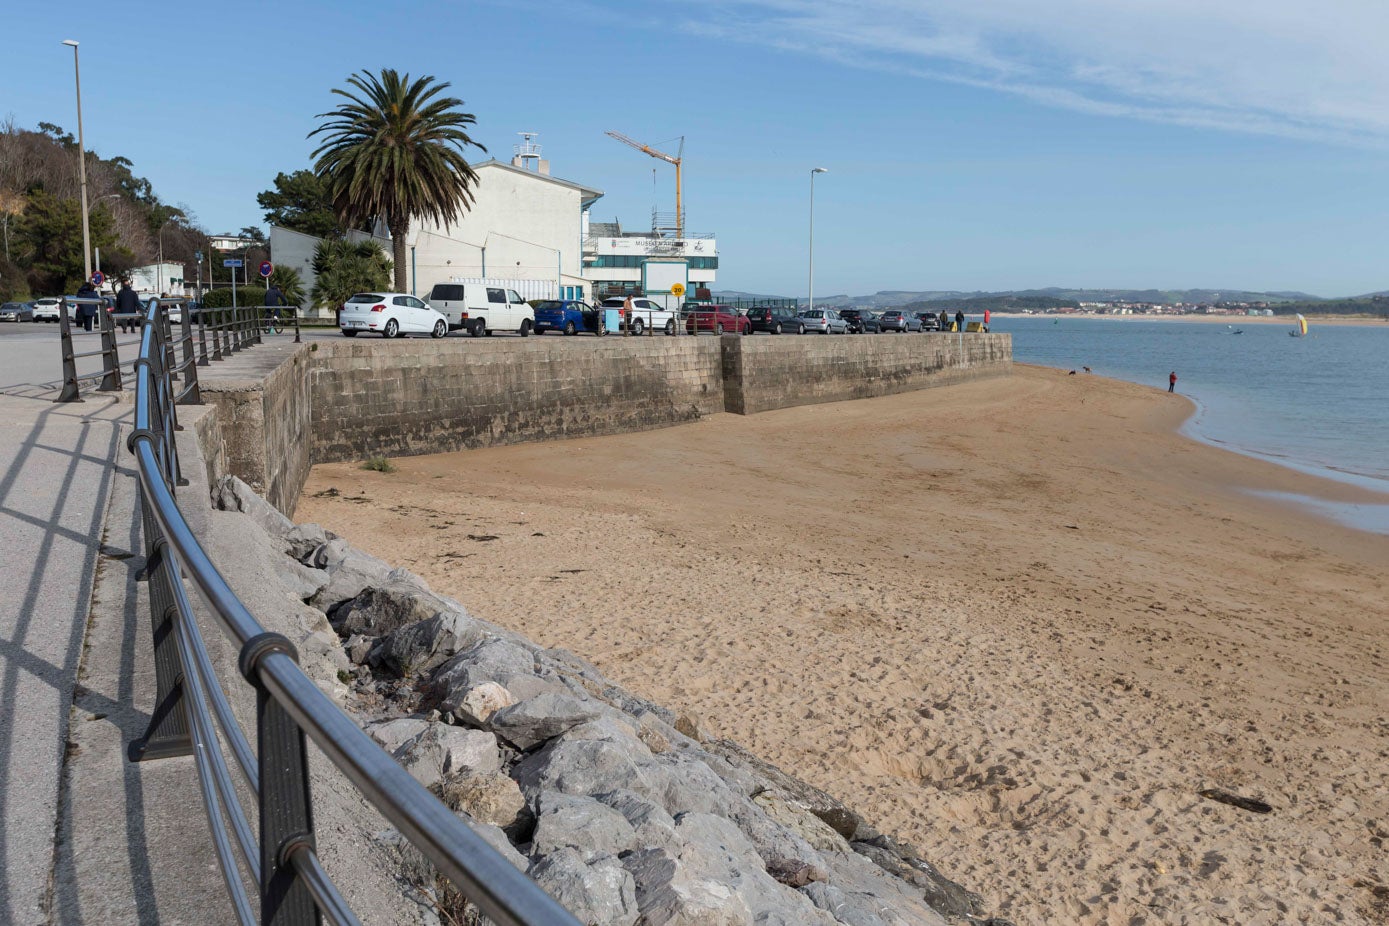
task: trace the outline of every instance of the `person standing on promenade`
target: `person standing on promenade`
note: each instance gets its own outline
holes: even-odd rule
[[[622,320],[625,327],[624,335],[631,335],[632,318],[634,310],[634,304],[631,295],[627,295],[624,301],[622,311],[623,318]]]
[[[76,295],[79,300],[97,300],[96,302],[86,301],[78,301],[76,308],[77,318],[86,332],[92,332],[93,324],[100,297],[94,286],[89,282],[83,282],[77,291]]]
[[[132,288],[128,279],[122,279],[121,288],[117,295],[115,305],[116,315],[121,325],[123,332],[129,333],[135,331],[139,322],[141,307],[138,296]]]
[[[940,314],[940,330],[943,332],[949,330],[950,322],[948,312],[943,309]]]
[[[964,329],[965,317],[962,311],[957,311],[955,316],[956,328],[957,331],[963,331]]]
[[[1173,370],[1169,376],[1169,393],[1174,393],[1177,380],[1177,374]]]

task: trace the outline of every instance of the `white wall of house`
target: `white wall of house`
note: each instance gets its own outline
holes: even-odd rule
[[[474,204],[460,220],[449,227],[427,220],[414,221],[406,243],[415,250],[410,260],[414,292],[426,295],[435,283],[483,277],[548,281],[562,287],[584,287],[582,271],[582,218],[585,204],[602,195],[596,191],[534,171],[494,161],[473,166],[478,176]]]
[[[185,289],[191,285],[191,281],[185,282],[184,277],[185,269],[183,263],[165,262],[134,268],[130,271],[131,286],[137,293],[159,295],[163,293],[178,296],[185,296]]]

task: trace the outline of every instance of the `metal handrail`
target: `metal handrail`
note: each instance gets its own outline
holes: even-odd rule
[[[178,461],[173,437],[175,394],[172,384],[171,333],[161,324],[158,303],[152,303],[146,315],[136,367],[135,427],[127,443],[134,454],[144,516],[157,683],[156,709],[144,739],[132,747],[132,757],[147,760],[192,752],[218,862],[239,922],[256,923],[242,870],[257,885],[262,926],[308,926],[324,915],[331,923],[356,926],[357,920],[320,865],[315,849],[305,739],[306,734],[370,802],[474,904],[498,926],[578,926],[577,920],[422,786],[319,690],[298,665],[291,642],[265,630],[231,589],[196,538],[177,505]],[[252,758],[223,690],[215,679],[183,583],[185,579],[200,593],[220,627],[240,649],[240,671],[256,691],[258,755]],[[259,853],[252,843],[213,721],[214,715],[260,804]],[[240,308],[229,319],[239,338],[252,338],[259,319]]]

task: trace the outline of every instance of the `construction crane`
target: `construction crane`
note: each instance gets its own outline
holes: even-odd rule
[[[673,156],[657,150],[618,132],[608,130],[605,134],[650,156],[674,165],[675,171],[676,193],[675,203],[676,207],[676,236],[679,240],[683,238],[682,177],[681,170],[684,140],[684,136],[681,136],[677,155]]]

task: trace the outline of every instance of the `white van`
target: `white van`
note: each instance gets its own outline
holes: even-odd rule
[[[434,285],[428,299],[429,304],[447,319],[450,330],[466,329],[472,336],[490,335],[497,331],[516,331],[523,337],[530,335],[534,329],[534,315],[531,306],[512,289],[478,283],[440,283]]]

